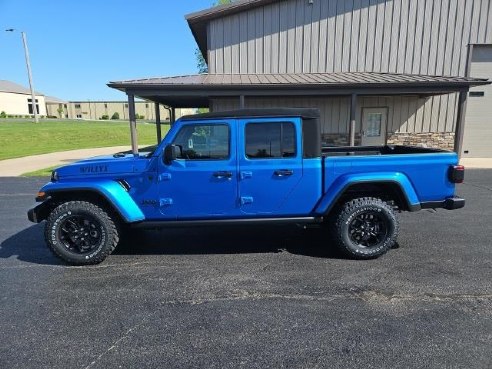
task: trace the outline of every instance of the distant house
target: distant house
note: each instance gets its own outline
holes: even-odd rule
[[[318,107],[321,111],[323,141],[328,145],[367,145],[404,144],[433,146],[456,151],[468,157],[492,157],[492,125],[489,118],[492,114],[492,89],[487,80],[492,77],[492,0],[354,0],[239,0],[227,5],[219,6],[188,15],[186,19],[209,68],[209,74],[110,82],[110,86],[134,96],[175,107],[206,106],[215,111],[247,107]]]
[[[120,119],[128,119],[128,101],[67,101],[51,96],[47,96],[37,90],[36,95],[36,106],[38,114],[43,117],[52,117],[68,119],[100,120],[105,114],[110,118],[117,112]],[[13,82],[5,80],[0,80],[0,112],[4,112],[9,116],[25,117],[33,115],[31,91],[27,88]],[[153,104],[145,101],[138,101],[136,104],[136,112],[141,119],[150,120],[155,120],[155,110]],[[161,105],[160,112],[162,120],[169,120],[169,111]],[[193,113],[193,109],[179,109],[176,113],[177,117]]]
[[[32,101],[31,90],[13,82],[5,80],[0,80],[0,112],[4,112],[8,115],[25,116],[32,115],[34,114]],[[42,116],[46,116],[45,95],[39,92],[35,92],[36,104],[37,113]]]

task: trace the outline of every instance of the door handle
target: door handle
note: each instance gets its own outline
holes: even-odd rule
[[[290,176],[294,174],[294,171],[289,169],[280,169],[282,170],[278,170],[274,171],[274,175],[278,177],[283,177]]]
[[[213,173],[213,177],[218,178],[216,179],[221,179],[225,178],[230,179],[232,178],[232,172],[226,171],[218,171]]]

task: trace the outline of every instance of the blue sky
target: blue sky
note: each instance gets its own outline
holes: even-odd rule
[[[86,0],[82,1],[64,0],[0,0],[0,78],[28,86],[28,82],[20,33],[3,32],[8,28],[15,28],[26,32],[31,56],[34,84],[37,91],[67,100],[119,100],[127,98],[124,94],[106,86],[107,81],[195,73],[197,69],[194,55],[196,44],[184,18],[185,14],[210,7],[214,0]]]

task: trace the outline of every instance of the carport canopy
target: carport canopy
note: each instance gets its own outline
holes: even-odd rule
[[[491,83],[486,79],[463,77],[367,72],[339,72],[335,73],[259,74],[205,74],[109,82],[107,86],[123,91],[128,95],[130,122],[132,137],[132,151],[138,155],[136,138],[134,98],[138,97],[155,103],[157,113],[159,103],[171,108],[171,122],[174,122],[174,108],[188,108],[209,107],[211,99],[223,97],[238,97],[241,109],[245,106],[245,98],[251,97],[320,96],[351,96],[350,131],[350,144],[354,146],[355,116],[357,96],[384,95],[416,95],[425,96],[438,95],[460,92],[456,129],[455,149],[458,153],[462,142],[464,111],[468,88]],[[160,120],[157,118],[158,134],[158,141],[160,141]]]

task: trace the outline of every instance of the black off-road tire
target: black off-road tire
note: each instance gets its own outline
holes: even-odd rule
[[[332,235],[336,241],[336,245],[343,254],[354,259],[369,259],[376,258],[384,254],[393,247],[397,239],[399,231],[399,219],[393,208],[388,204],[379,198],[367,197],[363,197],[350,200],[334,211],[330,224],[331,231]],[[360,218],[378,218],[373,224],[378,224],[376,229],[380,230],[384,227],[384,233],[380,232],[378,237],[371,236],[374,244],[367,241],[356,240],[362,233],[368,229],[366,224],[359,226],[357,225],[361,223]],[[374,228],[369,228],[374,232]],[[358,236],[354,236],[357,232]]]
[[[45,240],[50,250],[58,257],[67,263],[73,265],[88,265],[101,263],[104,259],[114,251],[119,241],[119,232],[116,222],[108,214],[108,213],[95,204],[84,201],[70,201],[61,204],[54,209],[50,214],[47,219],[45,227]],[[90,217],[96,225],[94,228],[97,232],[98,238],[97,242],[93,249],[85,253],[81,252],[78,253],[71,250],[65,245],[60,235],[60,228],[66,218],[74,216]]]

